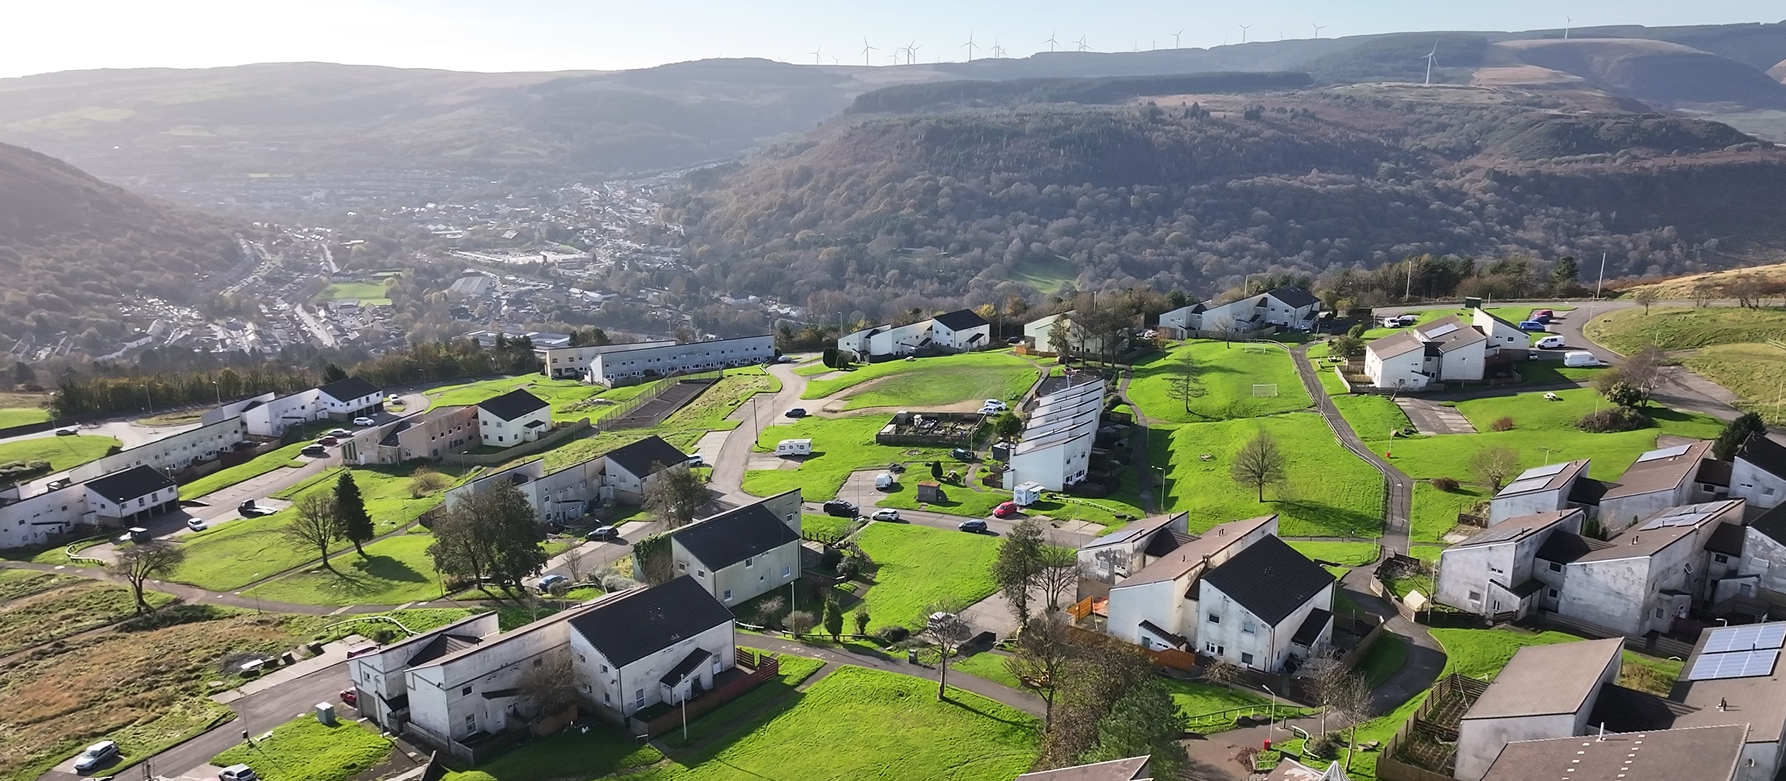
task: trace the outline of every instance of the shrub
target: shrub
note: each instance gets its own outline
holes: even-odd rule
[[[1588,414],[1577,421],[1576,427],[1581,430],[1596,433],[1610,433],[1636,430],[1649,426],[1649,420],[1640,412],[1630,407],[1613,407]]]
[[[1491,430],[1497,432],[1503,432],[1512,430],[1515,426],[1515,422],[1513,418],[1509,416],[1503,416],[1493,421],[1490,425]]]
[[[905,626],[893,625],[883,628],[879,633],[885,642],[889,644],[900,642],[904,640],[910,635],[910,631]]]
[[[825,569],[837,569],[844,558],[842,552],[836,548],[826,547],[820,557],[819,564],[820,568]]]
[[[1435,488],[1442,491],[1450,493],[1455,493],[1459,488],[1459,481],[1454,478],[1448,477],[1440,477],[1431,479],[1431,485]]]

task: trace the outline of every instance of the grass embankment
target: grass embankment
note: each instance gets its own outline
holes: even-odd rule
[[[1055,255],[1047,258],[1027,258],[1013,266],[1010,278],[1013,282],[1029,285],[1045,296],[1054,294],[1067,284],[1077,279],[1080,269],[1078,264],[1065,257]]]
[[[1351,542],[1287,541],[1290,546],[1310,559],[1350,567],[1364,566],[1376,562],[1380,556],[1381,546],[1375,543]]]
[[[179,486],[179,499],[184,500],[196,499],[285,467],[300,467],[309,462],[299,458],[300,451],[312,443],[308,441],[301,441],[263,454],[243,463],[214,472]]]
[[[52,397],[47,394],[0,392],[0,428],[44,422],[52,419],[48,405]]]
[[[818,399],[830,396],[838,392],[876,379],[908,373],[937,379],[935,383],[941,385],[951,381],[978,383],[973,375],[981,371],[997,372],[1001,370],[1018,368],[1035,371],[1029,362],[1007,351],[995,351],[923,358],[913,361],[895,360],[872,364],[858,364],[839,378],[811,381],[802,395],[802,399]],[[908,392],[922,395],[917,398],[937,398],[950,397],[949,401],[958,401],[975,396],[959,396],[945,389],[923,389],[911,384]]]
[[[664,421],[662,428],[679,429],[731,430],[739,426],[739,421],[726,420],[730,414],[759,393],[774,393],[781,390],[781,381],[758,366],[727,370],[721,380],[706,390],[698,397]],[[775,413],[766,406],[759,413],[766,417]]]
[[[50,464],[49,473],[60,472],[98,459],[106,455],[111,448],[121,447],[120,441],[111,437],[80,435],[67,436],[46,436],[0,443],[0,464],[16,462],[46,461]]]
[[[1292,355],[1278,347],[1195,340],[1136,366],[1127,395],[1148,418],[1180,423],[1255,417],[1306,409],[1313,403],[1300,381]],[[1173,377],[1187,354],[1194,361],[1196,382],[1195,393],[1199,394],[1187,400],[1172,396]],[[1254,396],[1254,385],[1275,385],[1276,397]]]
[[[996,556],[997,540],[993,537],[912,525],[875,523],[856,538],[860,547],[875,563],[866,576],[872,584],[863,598],[871,615],[870,632],[889,625],[920,626],[926,608],[938,604],[957,611],[993,594],[997,589],[989,571]]]
[[[434,388],[425,392],[434,407],[472,405],[519,389],[523,389],[549,403],[555,420],[599,419],[642,392],[648,386],[642,385],[605,389],[572,380],[551,379],[539,374],[529,374]]]
[[[798,468],[748,471],[743,482],[743,489],[757,496],[769,496],[798,487],[808,501],[821,501],[834,497],[852,471],[886,466],[893,462],[925,463],[941,459],[948,468],[965,470],[965,465],[948,457],[948,448],[910,448],[885,446],[875,443],[874,436],[889,421],[886,415],[869,414],[840,418],[807,417],[789,425],[766,426],[758,439],[756,452],[773,452],[779,440],[809,438],[813,440],[813,454],[801,459]]]
[[[1039,378],[1035,368],[1021,359],[1001,353],[992,353],[998,360],[984,360],[972,363],[953,363],[931,366],[926,363],[945,359],[923,359],[912,364],[897,362],[879,365],[904,365],[918,368],[893,373],[870,387],[846,397],[845,410],[880,407],[920,410],[967,402],[980,402],[986,399],[999,399],[1015,405]]]
[[[1270,417],[1154,428],[1150,440],[1149,464],[1169,464],[1167,506],[1176,511],[1189,511],[1194,532],[1231,520],[1278,513],[1282,536],[1348,536],[1374,538],[1382,534],[1383,480],[1377,471],[1338,444],[1323,420],[1315,413],[1292,413]],[[1263,503],[1252,488],[1237,486],[1229,471],[1236,451],[1262,429],[1272,434],[1286,458],[1285,482],[1267,487]]]
[[[1735,406],[1742,410],[1759,414],[1771,425],[1779,426],[1786,425],[1786,395],[1781,390],[1786,387],[1786,341],[1776,341],[1763,344],[1735,344],[1707,347],[1683,358],[1682,362],[1686,367],[1737,395]]]
[[[1455,673],[1491,681],[1520,649],[1530,646],[1583,641],[1579,636],[1554,631],[1528,632],[1502,628],[1492,629],[1435,629],[1431,630],[1434,637],[1445,649],[1448,659],[1444,675]],[[1682,672],[1683,662],[1644,656],[1624,649],[1618,684],[1665,695]]]
[[[325,570],[319,565],[269,582],[248,591],[247,595],[274,602],[323,605],[393,605],[442,597],[442,585],[436,578],[427,550],[435,538],[420,530],[367,544],[364,558],[350,548],[330,558],[334,571]]]
[[[1608,313],[1592,320],[1583,330],[1589,337],[1621,353],[1630,354],[1648,343],[1667,351],[1693,350],[1680,358],[1687,368],[1738,395],[1737,408],[1758,413],[1774,425],[1786,424],[1786,397],[1781,397],[1781,383],[1786,380],[1786,309],[1750,309],[1734,307],[1683,308],[1655,307],[1647,314],[1641,309],[1627,309]]]
[[[274,728],[269,737],[257,737],[252,744],[242,743],[213,757],[209,763],[220,768],[235,764],[249,764],[264,781],[346,781],[378,765],[388,757],[393,746],[391,741],[352,721],[344,720],[332,726],[322,724],[313,717],[305,716]]]
[[[134,598],[127,587],[79,578],[18,570],[0,570],[0,656],[39,644],[68,637],[130,617],[135,613]],[[158,607],[174,601],[171,595],[150,591],[144,596],[152,606]]]

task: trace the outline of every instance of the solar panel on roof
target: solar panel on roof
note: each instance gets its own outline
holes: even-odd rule
[[[1549,483],[1548,479],[1521,479],[1514,482],[1503,488],[1502,494],[1511,494],[1540,489],[1544,487]]]
[[[1637,459],[1637,463],[1675,457],[1685,454],[1690,447],[1689,445],[1681,445],[1648,452],[1644,454]]]
[[[1500,529],[1483,532],[1468,539],[1465,543],[1472,545],[1504,541],[1516,538],[1528,530],[1522,527],[1514,527],[1516,528]]]
[[[1529,469],[1521,473],[1518,479],[1524,480],[1529,478],[1554,476],[1564,470],[1568,466],[1568,462],[1562,462],[1563,463],[1550,464]]]
[[[1778,649],[1761,650],[1714,654],[1702,654],[1685,677],[1692,681],[1729,679],[1766,676],[1772,672],[1780,653]]]
[[[1423,333],[1430,338],[1436,338],[1445,336],[1458,329],[1458,324],[1454,323],[1447,323],[1445,324],[1424,332]]]
[[[1720,628],[1711,631],[1702,654],[1712,654],[1736,651],[1779,649],[1786,644],[1786,623],[1771,623]]]

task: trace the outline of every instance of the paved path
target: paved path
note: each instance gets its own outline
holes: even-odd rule
[[[739,632],[734,640],[738,645],[822,659],[828,662],[854,665],[936,681],[937,672],[934,668],[907,663],[903,657],[855,648],[840,648],[806,644],[774,637]],[[975,693],[1038,717],[1044,716],[1046,705],[1041,697],[951,669],[947,677],[950,686]]]
[[[1169,497],[1156,498],[1154,488],[1163,481],[1163,476],[1156,475],[1148,460],[1154,420],[1147,417],[1142,411],[1127,395],[1133,371],[1124,371],[1119,379],[1116,396],[1130,407],[1135,417],[1135,422],[1142,434],[1140,446],[1133,449],[1131,466],[1137,477],[1138,495],[1142,510],[1148,514],[1158,514]]]
[[[773,364],[767,371],[782,382],[782,389],[774,394],[757,394],[727,417],[739,421],[740,425],[729,433],[716,454],[704,454],[711,458],[714,470],[709,483],[711,489],[720,494],[722,500],[737,505],[748,504],[758,499],[742,491],[742,482],[749,463],[751,452],[762,430],[773,424],[787,409],[800,405],[800,398],[807,386],[808,378],[794,373],[794,364]]]
[[[1414,481],[1366,447],[1334,405],[1319,381],[1316,372],[1306,354],[1311,343],[1299,346],[1292,351],[1298,373],[1306,390],[1315,401],[1316,407],[1334,433],[1340,444],[1366,461],[1384,475],[1386,488],[1385,525],[1382,543],[1386,551],[1407,554],[1409,550],[1409,522]]]

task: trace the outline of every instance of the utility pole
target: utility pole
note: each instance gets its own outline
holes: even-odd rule
[[[1599,277],[1596,285],[1596,289],[1594,299],[1599,300],[1604,279],[1604,274],[1607,257],[1607,253],[1603,251],[1602,263],[1600,264]]]

